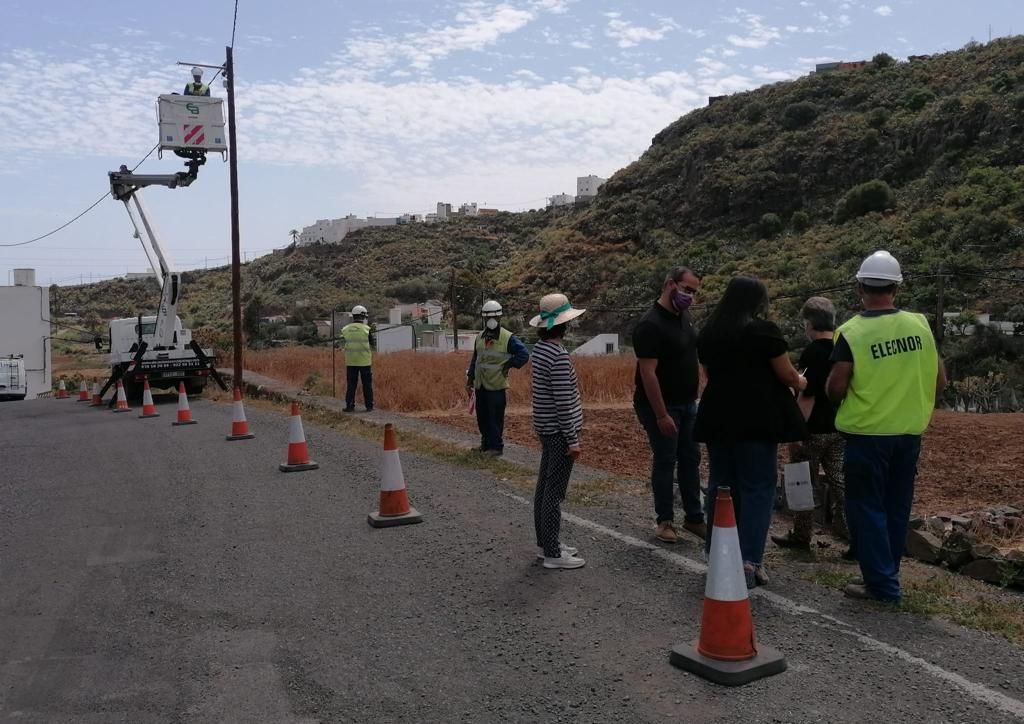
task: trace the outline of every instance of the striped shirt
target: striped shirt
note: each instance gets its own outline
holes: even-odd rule
[[[532,397],[534,430],[540,435],[563,434],[569,446],[577,445],[583,421],[582,405],[576,375],[567,350],[559,342],[541,341],[534,348],[532,356]]]

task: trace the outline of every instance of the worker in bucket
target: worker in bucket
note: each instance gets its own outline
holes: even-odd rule
[[[376,342],[373,328],[367,324],[368,313],[366,307],[357,304],[351,311],[353,321],[341,329],[345,355],[347,380],[344,412],[354,412],[357,386],[362,381],[363,397],[366,411],[373,411],[374,405],[372,370],[372,348]]]
[[[496,456],[503,455],[503,432],[509,369],[523,367],[529,359],[529,352],[524,343],[501,324],[503,310],[501,304],[494,300],[486,300],[480,309],[484,329],[477,338],[467,374],[467,389],[474,395],[477,420],[481,436],[480,451]]]
[[[202,68],[194,67],[192,69],[193,82],[186,85],[184,91],[184,95],[199,96],[210,96],[211,94],[209,86],[201,82],[203,73]]]
[[[901,601],[900,563],[907,535],[922,435],[931,420],[937,394],[945,388],[948,379],[928,322],[924,315],[899,310],[894,302],[903,278],[899,263],[888,251],[877,251],[865,259],[856,275],[856,290],[865,310],[838,328],[832,353],[833,367],[826,384],[827,396],[839,405],[834,424],[846,441],[844,467],[847,521],[863,580],[849,584],[844,591],[848,597],[893,602]]]

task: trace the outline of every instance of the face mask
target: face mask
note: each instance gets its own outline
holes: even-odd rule
[[[492,317],[493,318],[489,318],[485,321],[485,325],[488,330],[494,330],[498,328],[499,324],[498,320]]]
[[[677,289],[672,292],[671,299],[671,303],[674,309],[679,313],[686,311],[691,305],[693,301],[693,295],[681,291]]]

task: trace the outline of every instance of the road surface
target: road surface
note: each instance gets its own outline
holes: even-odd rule
[[[779,572],[767,593],[753,598],[758,637],[787,654],[788,672],[738,689],[718,687],[668,665],[671,645],[696,638],[703,590],[699,549],[688,541],[669,550],[652,545],[644,501],[570,510],[563,538],[579,546],[589,565],[578,571],[544,571],[534,559],[531,511],[521,492],[489,475],[406,453],[401,456],[413,504],[425,515],[423,525],[371,530],[365,516],[376,504],[380,446],[307,423],[306,431],[319,471],[281,474],[287,443],[287,418],[271,410],[247,410],[257,440],[229,443],[230,406],[199,401],[192,408],[199,425],[173,428],[174,404],[160,404],[161,418],[141,420],[65,400],[0,404],[0,720],[16,722],[745,722],[1008,722],[1024,720],[1024,653],[1000,638],[852,601]]]

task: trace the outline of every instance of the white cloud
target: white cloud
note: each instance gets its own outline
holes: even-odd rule
[[[628,48],[633,47],[644,41],[657,41],[663,39],[665,35],[679,27],[671,18],[660,18],[657,27],[650,28],[634,25],[628,21],[622,19],[616,14],[607,14],[610,19],[605,32],[607,36],[616,40],[619,48]]]
[[[267,46],[272,45],[274,41],[271,37],[260,35],[246,35],[245,39],[250,44],[260,46]]]
[[[590,49],[592,46],[588,42],[581,40],[575,40],[570,42],[570,46],[574,48],[581,49]]]
[[[729,65],[721,61],[716,60],[707,56],[702,56],[695,59],[695,62],[700,66],[697,71],[698,75],[705,78],[710,77],[719,76],[729,69]]]
[[[744,35],[736,34],[727,35],[727,41],[733,45],[740,47],[756,49],[763,48],[772,41],[782,38],[778,28],[764,24],[762,16],[740,9],[736,17],[729,19],[731,22],[745,25],[745,31]]]
[[[542,77],[536,73],[527,69],[521,69],[514,72],[512,75],[517,76],[530,81],[538,82],[543,81]]]
[[[893,11],[891,7],[887,5],[881,5],[876,7],[873,12],[883,17],[887,17],[891,15]]]
[[[785,81],[794,79],[800,77],[806,73],[806,70],[790,69],[786,70],[780,69],[774,69],[761,65],[755,65],[750,69],[757,78],[769,81]]]

